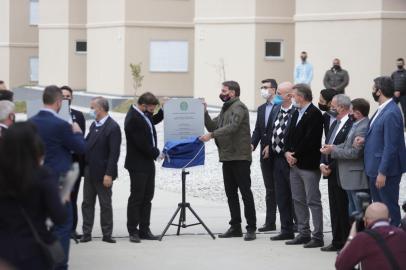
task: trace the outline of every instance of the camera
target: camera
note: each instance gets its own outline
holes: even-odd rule
[[[357,200],[356,201],[356,207],[357,211],[353,212],[351,216],[356,223],[356,227],[358,232],[362,231],[365,229],[364,222],[363,217],[364,219],[365,212],[371,201],[370,199],[370,195],[368,193],[364,192],[357,192],[356,195]],[[406,209],[406,205],[404,205],[405,207]]]

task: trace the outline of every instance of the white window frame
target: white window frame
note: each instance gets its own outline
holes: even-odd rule
[[[284,60],[284,40],[280,39],[266,39],[264,42],[264,56],[265,60]],[[281,47],[280,54],[280,56],[266,56],[266,43],[269,42],[279,42]]]
[[[30,0],[29,3],[29,25],[32,26],[38,26],[39,20],[39,0]],[[35,10],[34,10],[33,11],[33,6],[35,6]],[[35,11],[35,13],[33,12]]]
[[[185,73],[189,72],[189,45],[190,45],[188,40],[150,40],[149,47],[149,71],[152,73]],[[171,67],[169,63],[168,63],[166,67],[156,67],[154,63],[153,62],[153,54],[152,50],[153,46],[153,43],[164,43],[167,42],[169,46],[172,43],[182,43],[186,45],[186,50],[182,53],[186,54],[183,56],[187,58],[184,62],[183,60],[183,65],[178,66],[177,68]]]
[[[33,56],[29,57],[29,74],[30,82],[38,82],[39,78],[39,57],[37,56]],[[31,61],[34,59],[38,60],[37,61],[37,76],[36,80],[32,78],[33,76],[33,71]]]
[[[87,47],[88,49],[87,44],[87,40],[75,40],[74,47],[75,53],[78,54],[87,54]],[[80,42],[86,42],[86,51],[77,51],[77,43]]]

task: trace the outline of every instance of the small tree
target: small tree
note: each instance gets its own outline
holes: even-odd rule
[[[142,82],[144,77],[145,76],[141,75],[141,70],[142,62],[141,62],[137,64],[130,63],[131,72],[133,80],[133,87],[135,91],[136,94],[137,92],[137,90],[142,86]]]

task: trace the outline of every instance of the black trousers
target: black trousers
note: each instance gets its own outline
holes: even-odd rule
[[[264,182],[264,184],[266,192],[265,200],[266,204],[266,214],[265,225],[275,225],[276,219],[276,211],[277,205],[275,195],[275,184],[273,172],[273,162],[269,159],[265,159],[260,161],[261,169]]]
[[[253,195],[251,189],[251,184],[250,171],[251,161],[224,161],[222,167],[225,190],[228,201],[229,208],[231,216],[230,225],[238,225],[242,223],[238,191],[239,189],[241,194],[244,205],[244,212],[247,223],[246,230],[256,230],[256,216],[255,205]]]
[[[339,177],[337,169],[333,169],[331,174],[328,178],[328,189],[330,212],[331,222],[333,239],[332,242],[333,246],[339,248],[343,247],[347,239],[349,232],[350,228],[350,224],[348,212],[348,198],[345,190],[342,189],[339,184]]]
[[[83,217],[83,234],[91,234],[94,222],[94,217],[96,197],[97,196],[99,201],[100,207],[100,220],[103,236],[111,236],[113,228],[112,196],[112,187],[107,188],[103,184],[102,179],[90,179],[88,172],[88,168],[85,168],[85,175],[83,191],[82,213]]]
[[[131,191],[130,196],[128,200],[127,213],[127,228],[130,235],[136,234],[140,231],[145,231],[149,229],[152,203],[151,202],[153,198],[154,194],[155,184],[155,166],[150,173],[129,170],[130,179],[131,183]]]
[[[294,213],[292,197],[291,189],[290,184],[290,168],[284,156],[282,155],[274,155],[273,160],[273,177],[275,180],[275,186],[276,202],[279,210],[281,226],[281,233],[293,233],[293,223]]]
[[[81,180],[82,176],[79,175],[72,190],[71,195],[71,200],[73,217],[72,226],[72,232],[76,232],[77,225],[78,221],[78,207],[77,203],[78,195],[80,187]]]

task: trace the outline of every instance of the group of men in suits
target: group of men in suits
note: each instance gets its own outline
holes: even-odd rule
[[[312,91],[308,85],[285,82],[279,85],[272,79],[262,81],[261,95],[268,101],[259,107],[256,126],[252,136],[252,146],[253,152],[260,141],[261,145],[261,165],[266,191],[266,219],[261,231],[275,230],[275,200],[280,214],[281,232],[270,240],[287,240],[286,245],[303,244],[305,248],[321,247],[321,251],[338,251],[343,247],[347,239],[351,223],[351,214],[356,211],[361,211],[356,194],[361,191],[370,193],[373,201],[383,202],[388,206],[391,216],[391,222],[396,225],[400,223],[399,192],[399,185],[402,173],[406,171],[406,154],[401,113],[392,98],[394,93],[393,82],[389,77],[378,77],[374,82],[373,98],[381,105],[369,122],[369,103],[364,99],[358,98],[351,101],[349,97],[343,94],[339,94],[332,89],[321,90],[319,109],[312,104]],[[328,191],[333,240],[331,244],[324,246],[322,205],[319,184],[321,175],[328,180]],[[312,215],[313,233],[309,229],[309,209]],[[298,235],[294,235],[294,219],[297,225]],[[325,132],[325,140],[322,145],[323,127]]]

